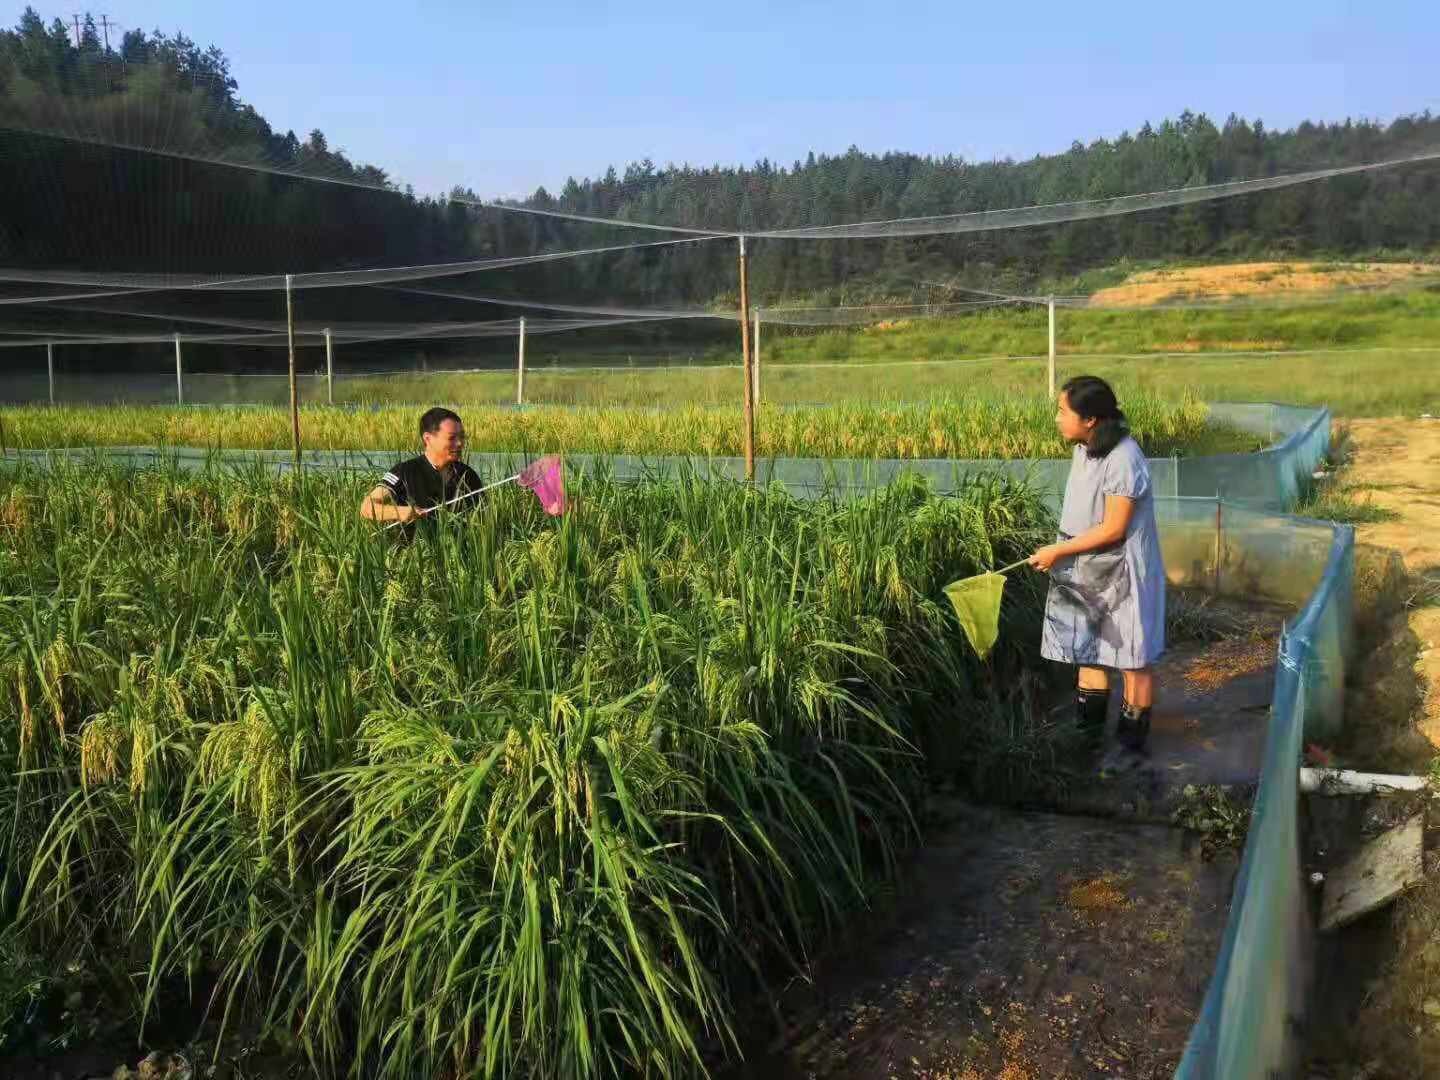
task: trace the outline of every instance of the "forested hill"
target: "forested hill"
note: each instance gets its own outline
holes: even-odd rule
[[[652,238],[464,208],[448,200],[417,199],[375,166],[352,162],[315,129],[302,141],[243,102],[226,55],[176,34],[117,33],[92,19],[50,22],[28,8],[16,27],[0,36],[0,264],[139,270],[239,272],[408,264]],[[1222,125],[1189,112],[1155,126],[1021,162],[974,162],[901,153],[813,155],[786,166],[764,160],[750,167],[658,167],[647,161],[531,196],[530,206],[704,228],[774,228],[953,213],[1112,196],[1401,156],[1440,147],[1440,119],[1425,113],[1388,123],[1306,124],[1281,132],[1233,116]],[[1119,259],[1432,249],[1440,244],[1440,168],[1429,165],[1351,176],[1223,202],[1075,224],[930,239],[756,243],[752,270],[762,302],[802,296],[833,300],[912,294],[932,276],[1013,285],[1056,279]],[[732,245],[704,245],[556,263],[498,276],[496,291],[641,301],[707,302],[734,290]]]
[[[866,153],[854,147],[840,156],[811,155],[786,167],[766,160],[748,168],[657,168],[650,160],[592,179],[567,181],[557,197],[542,189],[525,202],[529,206],[705,228],[779,228],[946,214],[1101,198],[1394,158],[1440,148],[1440,119],[1427,112],[1391,122],[1302,123],[1292,130],[1274,131],[1232,115],[1222,125],[1187,111],[1180,118],[1025,161],[968,162],[960,158]],[[949,239],[771,246],[765,257],[772,288],[788,293],[859,276],[903,281],[919,265],[967,267],[972,274],[1001,273],[1020,281],[1069,273],[1115,260],[1322,251],[1346,254],[1383,248],[1431,251],[1440,240],[1440,165],[1428,164],[1340,178],[1222,202],[1064,226],[1021,229]]]
[[[395,189],[381,168],[356,163],[330,148],[323,132],[313,129],[305,140],[276,128],[241,98],[226,55],[218,48],[203,49],[185,36],[106,29],[87,14],[77,23],[55,19],[48,25],[29,7],[13,30],[0,31],[0,264],[197,272],[241,272],[436,261],[463,257],[472,249],[463,211],[442,200],[422,200]],[[342,183],[289,178],[286,171]],[[204,164],[206,158],[222,158],[228,165]]]

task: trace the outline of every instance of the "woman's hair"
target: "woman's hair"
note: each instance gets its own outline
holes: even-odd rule
[[[1087,443],[1087,454],[1093,458],[1104,457],[1129,434],[1128,422],[1117,401],[1114,391],[1106,381],[1098,377],[1083,375],[1068,380],[1062,387],[1070,409],[1083,419],[1093,419],[1097,422]]]

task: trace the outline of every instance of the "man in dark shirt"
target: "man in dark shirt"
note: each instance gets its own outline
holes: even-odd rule
[[[458,497],[481,489],[482,483],[477,473],[460,460],[465,444],[465,432],[459,416],[451,410],[437,407],[424,413],[420,421],[420,431],[424,452],[393,467],[369,493],[361,504],[360,513],[363,518],[382,523],[410,523]],[[451,508],[464,511],[479,503],[478,497],[470,497]]]

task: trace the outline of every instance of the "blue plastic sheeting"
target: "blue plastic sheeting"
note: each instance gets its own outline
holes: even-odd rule
[[[1304,742],[1335,733],[1342,724],[1344,681],[1352,643],[1354,528],[1253,512],[1222,545],[1224,552],[1242,552],[1257,565],[1272,564],[1271,588],[1260,593],[1281,600],[1308,575],[1298,566],[1317,546],[1325,545],[1317,581],[1302,609],[1282,633],[1266,748],[1255,806],[1218,960],[1197,1022],[1176,1075],[1181,1080],[1250,1080],[1288,1074],[1296,1065],[1309,981],[1309,943],[1312,931],[1308,890],[1302,877],[1298,812],[1298,771]],[[1273,543],[1274,532],[1291,532],[1296,538],[1293,544]],[[1220,518],[1246,514],[1237,507],[1219,506]],[[1247,550],[1247,542],[1262,536],[1266,542],[1257,550]]]
[[[1291,506],[1329,447],[1330,411],[1268,404],[1214,404],[1210,406],[1214,418],[1279,442],[1257,453],[1150,459],[1153,492],[1158,497],[1185,495],[1216,497],[1254,508],[1283,510]],[[923,475],[940,491],[953,490],[966,475],[999,472],[1028,479],[1058,508],[1070,464],[1068,459],[1015,460],[759,458],[755,466],[759,483],[782,483],[797,496],[858,494],[889,482],[902,473]],[[43,462],[57,457],[86,459],[97,456],[113,462],[141,467],[170,462],[189,469],[224,463],[247,464],[262,462],[282,472],[293,467],[294,452],[141,447],[12,451],[6,457]],[[672,476],[684,465],[700,475],[743,479],[744,460],[737,457],[657,457],[567,454],[570,467],[585,470],[604,468],[618,480]],[[307,467],[381,473],[401,456],[398,452],[373,450],[311,451],[301,455]],[[470,453],[466,459],[482,476],[500,478],[518,471],[526,459],[521,453]]]
[[[1218,497],[1237,504],[1277,511],[1289,510],[1306,489],[1314,471],[1329,450],[1331,418],[1329,410],[1269,404],[1245,405],[1213,403],[1210,408],[1213,419],[1277,441],[1257,453],[1216,455],[1179,460],[1177,495]]]

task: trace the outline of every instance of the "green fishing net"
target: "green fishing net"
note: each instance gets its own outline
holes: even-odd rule
[[[984,659],[992,649],[998,636],[1000,608],[1006,579],[1002,574],[990,573],[959,580],[944,587],[944,591],[951,601],[965,635],[980,658]]]

